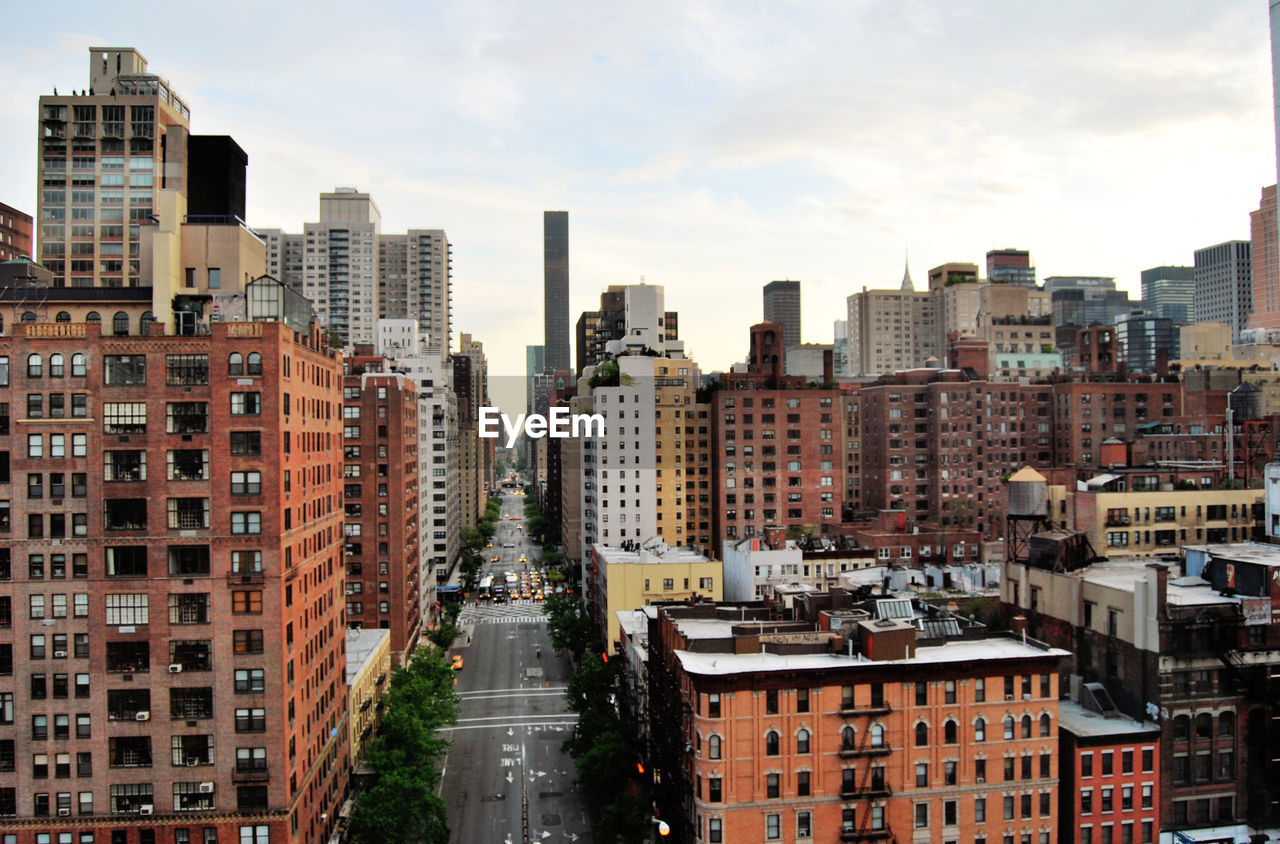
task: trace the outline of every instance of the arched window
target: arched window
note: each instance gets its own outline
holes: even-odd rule
[[[139,322],[139,334],[147,337],[150,333],[150,327],[155,322],[155,318],[153,312],[147,311],[141,315]]]
[[[21,316],[21,322],[27,324],[37,322],[37,316],[35,312],[31,311],[25,311]]]
[[[721,759],[721,737],[713,734],[708,738],[708,754],[710,759],[717,760]]]
[[[915,746],[919,747],[928,745],[928,727],[925,723],[921,722],[915,725]]]
[[[853,727],[849,726],[844,726],[841,732],[841,746],[843,750],[853,750],[856,746],[856,733]]]
[[[129,332],[129,319],[128,314],[122,311],[117,311],[113,318],[113,334],[116,336],[127,336]]]
[[[101,315],[95,311],[91,311],[86,314],[85,321],[88,323],[101,323],[102,321]]]
[[[55,321],[58,323],[71,323],[71,315],[66,311],[60,311],[56,314]]]
[[[251,375],[262,375],[262,357],[260,353],[254,352],[250,352],[247,357],[246,374]]]
[[[949,720],[944,723],[944,743],[949,744],[954,744],[958,742],[957,731],[957,725],[955,721]]]
[[[1040,729],[1039,733],[1040,737],[1047,737],[1051,735],[1051,719],[1048,713],[1044,713],[1040,718]]]
[[[1012,715],[1007,715],[1003,721],[1004,731],[1004,739],[1008,740],[1015,738],[1015,720]]]
[[[1184,741],[1188,739],[1190,735],[1190,720],[1188,716],[1184,715],[1179,715],[1174,718],[1172,731],[1174,739]]]
[[[72,361],[71,365],[72,369],[71,373],[73,377],[84,377],[87,373],[87,357],[82,353],[75,353],[72,357]]]
[[[1022,738],[1028,738],[1032,737],[1032,719],[1030,715],[1024,715],[1021,720],[1021,734]]]
[[[1219,717],[1219,737],[1229,737],[1234,736],[1235,730],[1235,713],[1227,711],[1222,713]]]
[[[986,722],[984,718],[979,717],[975,722],[974,731],[974,738],[975,742],[985,742],[985,734]]]
[[[27,365],[27,378],[38,378],[43,377],[43,360],[40,354],[32,354],[28,356]]]
[[[797,734],[797,754],[808,754],[810,751],[810,732],[806,729],[800,729]]]
[[[1210,738],[1212,734],[1213,716],[1208,713],[1200,713],[1195,720],[1195,730],[1196,738]]]
[[[49,373],[50,377],[64,377],[64,356],[59,353],[50,354],[49,363]]]
[[[870,727],[870,745],[873,747],[882,747],[885,745],[884,738],[884,726],[877,724]]]
[[[244,374],[243,356],[238,352],[234,352],[229,355],[228,362],[228,375],[233,376],[239,376]]]
[[[769,731],[766,735],[766,755],[773,756],[779,755],[780,750],[779,743],[779,734],[775,731]]]

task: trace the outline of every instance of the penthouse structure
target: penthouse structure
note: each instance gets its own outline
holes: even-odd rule
[[[0,341],[0,375],[7,390],[0,429],[4,484],[22,483],[24,492],[4,487],[0,525],[0,696],[0,817],[27,842],[74,828],[101,841],[137,830],[141,840],[181,835],[190,840],[315,841],[331,833],[347,789],[349,761],[342,604],[343,581],[341,489],[341,358],[287,308],[272,322],[213,322],[197,335],[106,336],[100,323],[22,323]]]

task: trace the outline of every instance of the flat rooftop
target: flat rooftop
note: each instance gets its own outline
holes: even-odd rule
[[[1112,715],[1111,717],[1086,709],[1078,703],[1064,700],[1059,703],[1060,726],[1078,737],[1131,736],[1150,735],[1154,738],[1160,734],[1160,727],[1153,722],[1136,720],[1126,715]]]
[[[367,661],[381,644],[385,640],[389,639],[390,631],[386,629],[375,628],[353,629],[346,630],[346,683],[351,686]]]
[[[1151,558],[1126,560],[1113,560],[1096,563],[1075,572],[1083,581],[1125,592],[1135,592],[1136,584],[1146,580],[1149,565],[1154,562]],[[1168,603],[1173,606],[1186,606],[1238,604],[1241,600],[1235,596],[1224,596],[1213,590],[1207,581],[1197,577],[1186,576],[1178,577],[1170,576],[1167,594]],[[1169,573],[1175,574],[1176,568]]]
[[[871,666],[959,663],[966,663],[984,660],[1011,659],[1052,656],[1060,658],[1070,656],[1070,652],[1056,648],[1040,648],[1013,638],[998,637],[978,640],[948,642],[937,646],[917,647],[915,657],[899,660],[870,660],[863,657],[829,653],[815,654],[784,654],[762,653],[743,654],[699,653],[677,650],[675,654],[686,672],[697,675],[718,676],[757,672],[836,669],[854,665]]]
[[[711,560],[689,547],[669,547],[660,554],[643,548],[632,551],[596,543],[593,548],[603,562],[608,565],[623,564],[703,563]]]
[[[1195,545],[1185,545],[1184,548],[1205,553],[1210,557],[1254,564],[1262,566],[1280,568],[1280,546],[1251,542],[1242,543]]]

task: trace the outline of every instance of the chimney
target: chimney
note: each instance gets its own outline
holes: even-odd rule
[[[1012,618],[1010,622],[1012,632],[1018,635],[1025,637],[1027,632],[1028,624],[1027,618],[1022,615],[1017,615]]]
[[[1169,572],[1168,565],[1159,563],[1150,563],[1147,567],[1156,571],[1156,603],[1155,610],[1157,619],[1166,617]]]
[[[834,370],[833,351],[830,349],[823,349],[823,384],[830,384],[834,382]]]
[[[770,550],[780,550],[786,547],[785,545],[786,533],[785,529],[779,526],[766,526],[764,529],[766,543]]]

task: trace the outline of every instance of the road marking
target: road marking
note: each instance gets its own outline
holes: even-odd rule
[[[462,697],[486,695],[498,693],[517,693],[524,695],[537,691],[543,691],[542,689],[536,690],[528,689],[521,687],[511,687],[507,688],[500,688],[476,690],[465,691],[460,693]],[[564,691],[568,686],[547,687],[553,691]]]
[[[530,731],[536,729],[563,732],[565,728],[575,726],[577,722],[577,716],[549,716],[564,719],[556,722],[549,721],[529,726]],[[507,725],[499,724],[475,724],[440,728],[439,732],[453,732],[469,730],[501,729]],[[508,726],[509,735],[515,734]]]
[[[513,716],[509,715],[502,716],[487,716],[458,719],[457,724],[466,724],[478,722],[500,721],[517,726],[525,726],[527,725],[517,720],[513,720]],[[551,713],[547,714],[531,714],[515,717],[519,718],[531,718],[535,719],[558,718],[566,717],[569,713]]]

